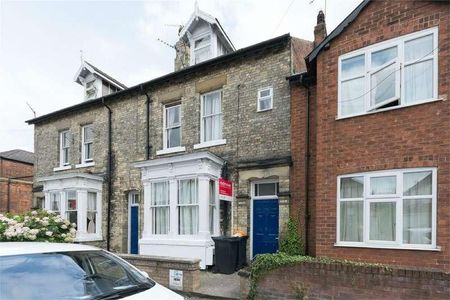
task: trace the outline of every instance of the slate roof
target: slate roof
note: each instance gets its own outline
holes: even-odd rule
[[[139,92],[142,93],[146,89],[181,78],[189,74],[205,70],[214,66],[220,65],[247,56],[256,54],[266,50],[285,46],[291,39],[290,33],[279,36],[229,53],[182,69],[145,82],[99,98],[87,101],[52,112],[26,121],[29,124],[36,124],[60,115],[77,111],[98,105],[102,105],[102,102],[108,102],[118,98],[126,94]]]
[[[123,84],[109,75],[105,73],[90,63],[86,61],[84,61],[87,65],[91,67],[94,71],[98,73],[102,76],[113,82],[118,85],[124,89],[128,88],[127,87],[127,86]]]
[[[0,158],[6,159],[8,160],[12,160],[28,164],[34,164],[34,153],[32,152],[27,151],[19,149],[13,149],[15,150],[3,151],[5,152],[0,152]]]

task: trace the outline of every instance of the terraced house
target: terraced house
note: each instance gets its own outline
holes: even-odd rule
[[[306,58],[308,71],[290,77],[292,98],[292,136],[301,137],[292,141],[293,169],[292,185],[293,214],[299,215],[303,225],[302,236],[306,239],[308,254],[404,266],[450,270],[450,108],[448,99],[450,91],[450,24],[449,3],[445,1],[373,1],[365,0],[334,31],[326,35],[323,15],[319,15],[316,30],[316,46]]]
[[[36,185],[42,185],[45,196],[45,207],[59,212],[78,225],[77,240],[96,244],[118,252],[200,258],[202,268],[213,263],[214,243],[211,236],[229,235],[238,229],[248,234],[248,256],[275,251],[289,213],[290,193],[291,138],[290,131],[290,88],[286,77],[305,70],[303,58],[312,48],[311,42],[285,35],[241,49],[236,50],[218,20],[196,8],[191,18],[179,33],[174,72],[129,88],[85,61],[76,75],[75,81],[84,87],[84,102],[28,121],[35,126],[35,167]]]

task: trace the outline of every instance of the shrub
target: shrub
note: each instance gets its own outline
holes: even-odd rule
[[[300,239],[298,232],[298,226],[297,222],[293,219],[289,218],[287,226],[287,230],[285,238],[281,241],[280,246],[280,252],[282,252],[288,255],[304,255],[304,247],[302,239]]]
[[[75,237],[76,229],[75,230],[76,224],[72,224],[55,213],[50,211],[42,210],[38,210],[21,214],[9,214],[4,215],[0,214],[0,242],[27,241],[64,242],[73,242]]]

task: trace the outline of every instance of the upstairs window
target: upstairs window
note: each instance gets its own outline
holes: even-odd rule
[[[90,125],[86,125],[82,127],[82,163],[92,162],[93,160],[93,126],[91,123]]]
[[[165,112],[164,119],[164,149],[167,149],[181,146],[181,104],[177,104],[179,105],[167,106],[164,108]]]
[[[391,107],[400,107],[433,100],[437,98],[437,27],[376,44],[343,56],[339,57],[339,95],[338,116],[343,117],[364,114]]]
[[[70,150],[70,132],[68,131],[64,131],[60,132],[60,166],[66,166],[70,164],[70,156],[69,158]]]
[[[86,98],[87,100],[94,99],[97,97],[97,89],[95,85],[95,80],[94,80],[87,82],[85,85]]]
[[[202,62],[211,58],[211,35],[206,35],[198,38],[194,40],[194,50],[193,48],[194,64],[196,64]]]
[[[264,111],[271,110],[273,106],[273,88],[271,87],[266,87],[268,88],[263,88],[258,90],[258,96],[257,111],[260,112]]]
[[[222,93],[220,90],[205,94],[201,96],[202,102],[202,109],[201,132],[201,142],[205,142],[218,140],[222,139],[222,110],[221,101]]]

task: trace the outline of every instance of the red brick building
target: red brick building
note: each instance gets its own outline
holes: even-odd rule
[[[33,172],[34,154],[30,152],[19,149],[2,152],[0,152],[0,213],[8,212],[19,213],[17,212],[29,211],[32,207],[32,190]]]
[[[450,103],[448,99],[450,91],[450,7],[447,1],[373,1],[365,0],[334,31],[326,35],[323,14],[319,15],[315,33],[315,49],[305,58],[309,71],[289,77],[291,83],[293,182],[291,213],[301,221],[301,234],[306,240],[307,250],[310,255],[446,270],[450,270]]]

